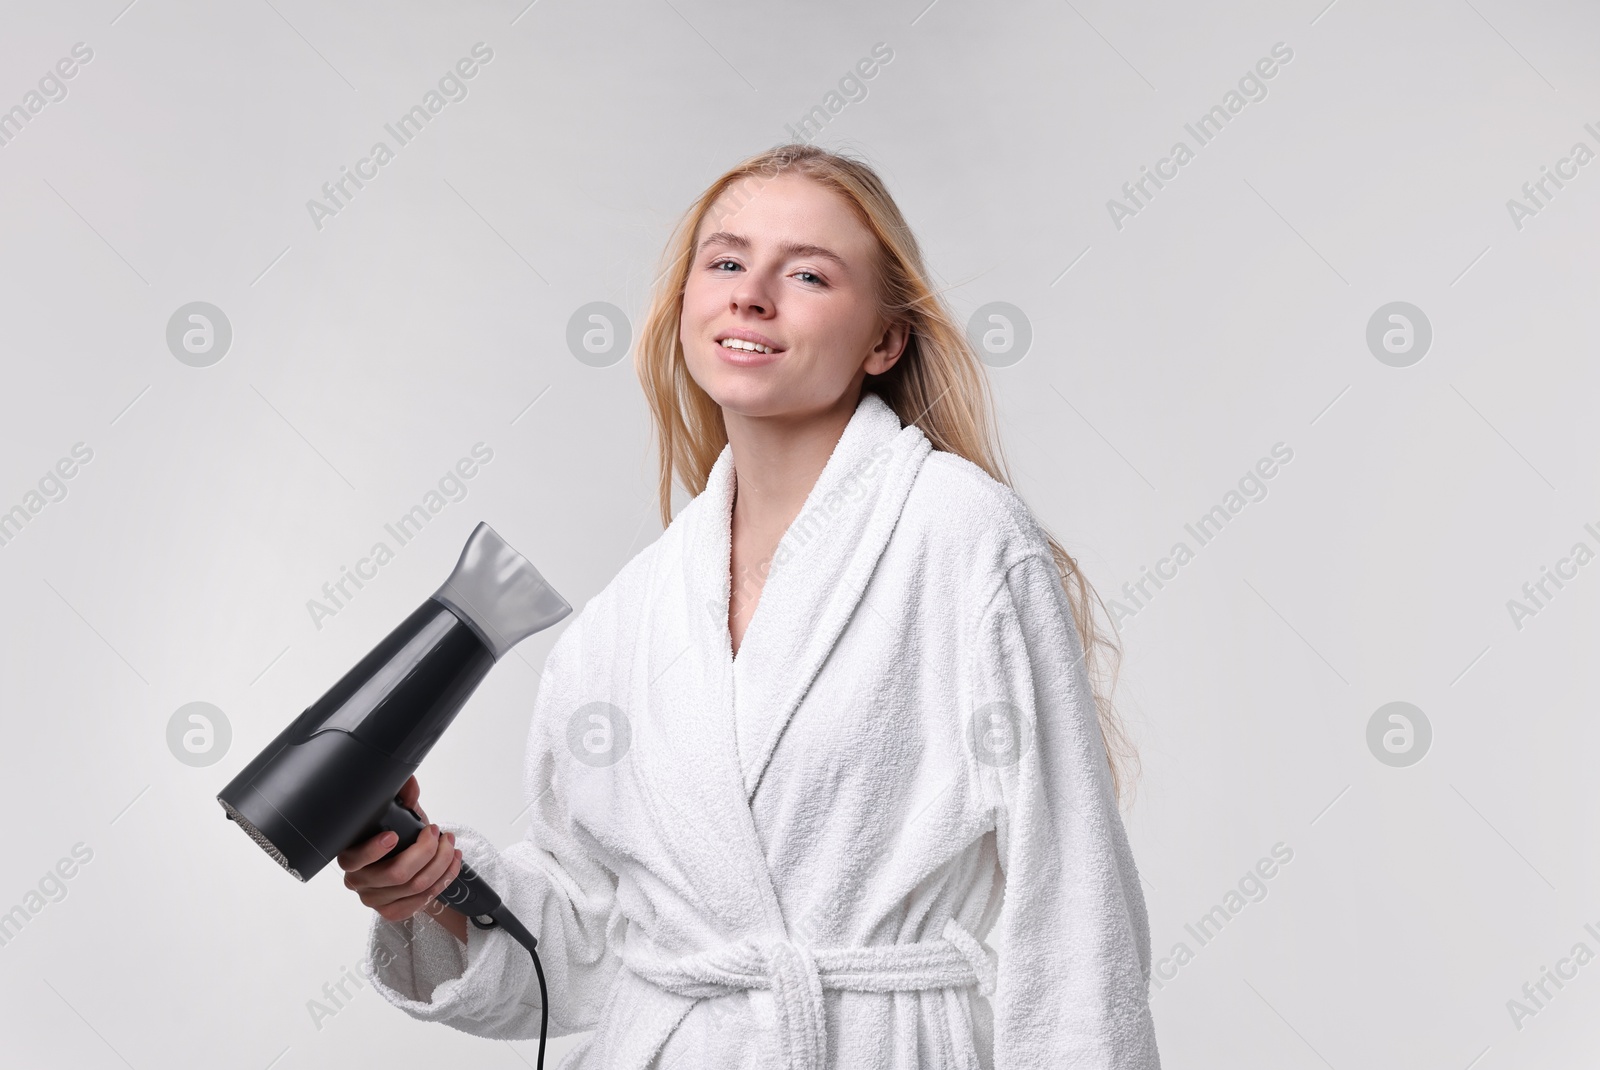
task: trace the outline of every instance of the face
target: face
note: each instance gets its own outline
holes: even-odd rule
[[[890,325],[879,317],[875,287],[876,242],[839,196],[802,175],[784,174],[763,184],[754,194],[735,185],[706,215],[696,233],[679,330],[689,372],[697,384],[726,411],[752,417],[803,416],[824,412],[855,396],[866,374],[880,374],[896,363],[908,335],[904,324]],[[723,338],[739,338],[774,350],[770,353],[723,347]]]

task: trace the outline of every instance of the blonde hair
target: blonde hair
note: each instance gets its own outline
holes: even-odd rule
[[[689,375],[680,341],[680,323],[686,282],[694,256],[694,241],[703,218],[727,194],[726,203],[737,209],[779,174],[798,173],[839,194],[878,241],[878,303],[884,320],[909,322],[909,338],[899,360],[883,375],[867,375],[862,388],[877,393],[905,423],[918,425],[933,447],[965,458],[999,482],[1011,487],[1001,446],[991,432],[995,422],[986,373],[961,326],[930,282],[917,241],[879,176],[866,163],[807,144],[789,144],[772,148],[740,162],[711,183],[682,217],[667,246],[635,353],[634,365],[653,416],[659,467],[658,497],[662,526],[670,525],[672,484],[675,473],[689,495],[698,495],[728,439],[720,407]],[[1096,626],[1093,604],[1110,614],[1075,560],[1052,535],[1045,534],[1078,630],[1115,792],[1120,800],[1139,757],[1111,703],[1122,652],[1112,633]]]

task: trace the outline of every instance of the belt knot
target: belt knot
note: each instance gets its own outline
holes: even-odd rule
[[[974,986],[983,997],[993,993],[997,974],[988,950],[952,918],[937,939],[905,944],[815,948],[785,940],[769,941],[742,940],[670,959],[640,948],[624,950],[624,963],[634,973],[668,991],[697,999],[752,989],[770,990],[774,1004],[778,1050],[782,1070],[818,1070],[826,1065],[828,1044],[823,989],[875,992],[908,991]]]

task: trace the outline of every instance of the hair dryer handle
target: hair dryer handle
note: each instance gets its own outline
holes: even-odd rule
[[[458,875],[446,889],[437,896],[438,900],[459,913],[474,918],[489,914],[502,906],[501,898],[476,873],[463,858]],[[402,805],[397,798],[390,801],[385,812],[379,820],[380,830],[393,831],[398,835],[398,843],[384,858],[389,858],[414,844],[426,825],[417,813]]]

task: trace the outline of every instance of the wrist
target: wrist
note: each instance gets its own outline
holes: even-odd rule
[[[423,909],[431,918],[449,931],[463,943],[467,942],[469,918],[465,915],[448,906],[440,900],[434,898]]]

